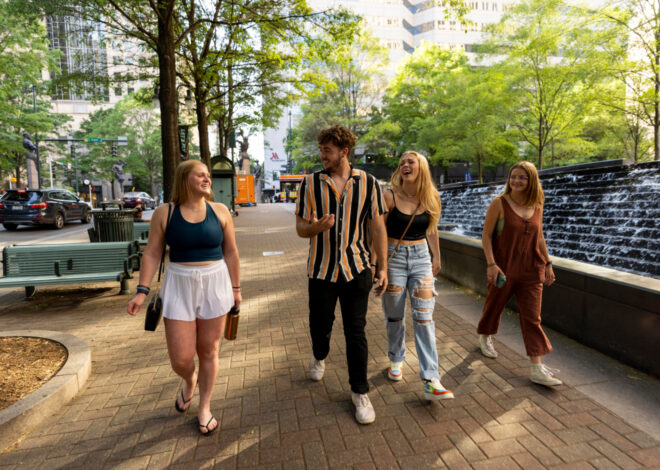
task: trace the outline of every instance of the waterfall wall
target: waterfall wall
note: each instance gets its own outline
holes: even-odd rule
[[[546,200],[544,206],[544,231],[549,251],[551,255],[656,278],[660,278],[660,162],[628,164],[623,159],[542,170],[539,173]],[[443,207],[440,229],[473,238],[480,238],[486,211],[493,198],[503,190],[504,182],[488,184],[463,183],[441,186],[440,193]]]

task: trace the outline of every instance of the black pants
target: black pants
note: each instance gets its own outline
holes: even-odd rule
[[[316,279],[309,279],[309,304],[310,314],[309,318],[314,358],[318,360],[326,359],[329,351],[332,328],[335,317],[334,313],[337,300],[339,298],[343,322],[349,378],[351,389],[354,393],[364,394],[368,392],[367,371],[368,347],[365,332],[368,297],[372,284],[371,270],[367,269],[348,283],[341,275],[337,283]]]

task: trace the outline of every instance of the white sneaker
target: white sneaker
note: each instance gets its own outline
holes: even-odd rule
[[[492,336],[488,335],[479,335],[479,343],[482,354],[487,357],[492,358],[497,358],[498,354],[494,348]]]
[[[352,401],[356,409],[355,413],[355,417],[358,423],[363,424],[369,424],[375,422],[375,411],[373,407],[367,394],[358,394],[352,392]]]
[[[433,378],[430,380],[424,380],[425,385],[424,390],[425,398],[428,400],[436,400],[453,399],[454,397],[453,393],[449,390],[448,390],[443,386],[438,378]]]
[[[388,368],[388,378],[393,381],[398,381],[402,380],[402,362],[394,362],[390,361],[390,364]]]
[[[552,375],[560,371],[556,369],[552,369],[548,367],[543,364],[532,364],[530,374],[530,380],[535,383],[548,386],[553,386],[563,384],[561,380]]]
[[[313,356],[310,362],[309,369],[310,378],[315,381],[320,381],[323,377],[325,369],[325,365],[324,360],[316,360]]]

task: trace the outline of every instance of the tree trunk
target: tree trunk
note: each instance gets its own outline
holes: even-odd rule
[[[196,105],[196,113],[198,124],[198,129],[200,145],[200,152],[201,160],[207,167],[211,171],[211,161],[209,137],[208,126],[208,119],[205,102],[201,98]]]
[[[545,127],[544,126],[544,120],[543,115],[539,115],[538,143],[538,162],[537,169],[540,170],[543,168],[543,151],[544,131]]]
[[[178,131],[178,107],[176,86],[175,40],[174,36],[172,11],[176,0],[164,0],[158,3],[158,29],[157,52],[159,64],[159,74],[160,80],[159,95],[161,114],[161,126],[163,166],[163,185],[164,201],[169,201],[174,182],[175,169],[180,161],[180,153]]]
[[[480,184],[483,183],[483,168],[482,162],[483,158],[481,152],[477,154],[478,174],[478,180]]]
[[[654,121],[653,125],[654,133],[654,158],[656,161],[660,160],[660,30],[657,30],[655,34],[656,43],[655,58],[655,71],[654,78],[655,82],[654,105]]]

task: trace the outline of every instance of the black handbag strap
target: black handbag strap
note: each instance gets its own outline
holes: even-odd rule
[[[166,223],[166,226],[163,237],[164,236],[162,253],[159,267],[158,278],[158,282],[160,282],[163,265],[166,251],[166,234],[169,223],[172,210],[172,206],[171,203],[168,203],[168,215]]]

